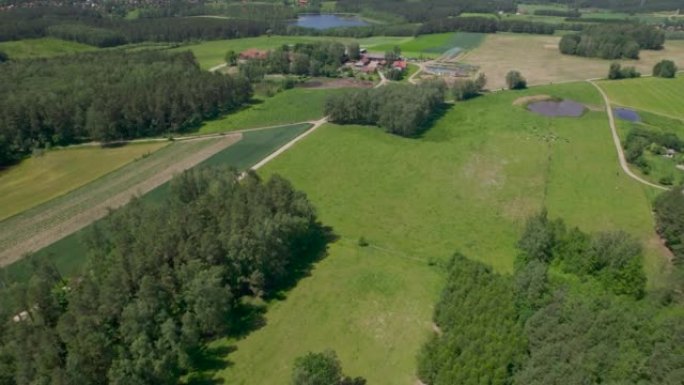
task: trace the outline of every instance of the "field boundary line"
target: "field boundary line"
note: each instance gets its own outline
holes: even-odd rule
[[[588,79],[587,82],[594,86],[599,92],[603,98],[613,139],[616,149],[620,166],[627,175],[633,179],[645,185],[656,188],[661,190],[668,191],[669,189],[663,186],[652,183],[640,177],[631,171],[627,162],[622,147],[621,141],[618,135],[613,112],[611,102],[606,92],[592,79]]]

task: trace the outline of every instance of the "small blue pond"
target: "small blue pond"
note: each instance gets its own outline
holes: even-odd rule
[[[309,15],[300,15],[296,21],[291,24],[301,27],[310,28],[321,30],[342,27],[351,27],[366,26],[370,24],[357,16],[348,16],[332,14],[313,14]]]
[[[531,103],[527,106],[528,110],[544,116],[555,117],[579,117],[585,112],[585,106],[579,103],[569,100],[563,100],[559,101],[551,100],[541,101]]]
[[[613,110],[615,115],[620,119],[632,122],[638,122],[641,120],[639,114],[635,111],[630,109],[624,108],[614,108]]]

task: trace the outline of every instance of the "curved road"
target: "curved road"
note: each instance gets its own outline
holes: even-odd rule
[[[637,175],[631,171],[626,160],[620,139],[618,135],[610,100],[605,92],[599,85],[595,83],[593,79],[586,80],[595,87],[603,97],[604,103],[606,106],[606,110],[613,139],[618,155],[620,165],[624,172],[633,179],[645,185],[667,191],[668,188],[647,181]]]

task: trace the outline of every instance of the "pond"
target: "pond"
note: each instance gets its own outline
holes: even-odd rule
[[[544,116],[557,117],[561,116],[574,117],[579,117],[585,112],[585,106],[572,100],[564,100],[560,101],[550,100],[545,101],[540,101],[531,103],[527,106],[528,110]]]
[[[303,15],[300,15],[296,21],[292,22],[292,24],[300,27],[317,29],[320,30],[342,27],[351,27],[366,26],[370,24],[357,16],[332,14],[307,14]]]
[[[632,122],[636,122],[640,121],[640,117],[638,113],[635,111],[630,109],[624,108],[614,108],[613,110],[617,117],[620,119]]]

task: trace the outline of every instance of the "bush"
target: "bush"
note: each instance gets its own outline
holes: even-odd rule
[[[509,89],[523,89],[527,88],[526,80],[519,71],[512,70],[507,73],[506,78],[506,83]]]
[[[613,80],[632,78],[637,78],[642,75],[637,71],[635,67],[632,66],[623,68],[619,63],[612,63],[609,68],[608,79]]]
[[[484,74],[480,74],[476,80],[458,80],[453,84],[452,89],[452,94],[455,100],[459,101],[473,98],[477,96],[481,93],[483,89],[486,84],[486,77]]]
[[[665,78],[674,78],[678,69],[674,62],[670,60],[662,60],[654,66],[653,71],[653,76]]]
[[[0,63],[5,62],[9,60],[9,56],[3,51],[0,51]]]

